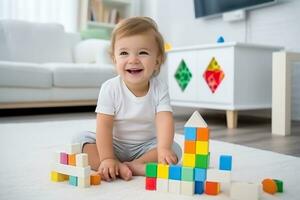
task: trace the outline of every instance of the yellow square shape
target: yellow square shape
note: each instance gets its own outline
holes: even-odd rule
[[[65,175],[54,171],[52,171],[51,174],[51,181],[57,182],[61,182],[66,180],[66,179]]]
[[[169,175],[169,165],[163,164],[158,164],[157,169],[157,178],[159,178],[168,179]]]
[[[196,154],[207,155],[209,151],[209,145],[208,141],[196,141]]]
[[[185,153],[183,157],[183,166],[188,167],[195,167],[195,154],[187,154]]]

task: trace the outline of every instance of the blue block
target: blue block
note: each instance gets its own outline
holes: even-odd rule
[[[69,184],[75,186],[77,186],[77,177],[75,176],[69,176]]]
[[[231,171],[232,167],[232,156],[228,155],[221,155],[219,161],[219,169],[222,170],[226,170]]]
[[[181,166],[177,165],[170,165],[169,168],[169,179],[176,180],[181,180]]]
[[[205,169],[199,168],[195,168],[195,176],[194,174],[195,178],[194,177],[195,181],[199,181],[204,182],[206,179],[206,174],[207,170]]]
[[[202,194],[204,191],[204,182],[199,181],[195,181],[195,194]]]
[[[185,140],[197,141],[196,140],[196,128],[192,127],[185,127],[184,130]]]
[[[221,36],[217,39],[217,43],[224,43],[225,41],[223,37]]]

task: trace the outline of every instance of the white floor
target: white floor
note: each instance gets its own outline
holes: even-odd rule
[[[79,114],[71,120],[66,121],[55,116],[48,121],[41,119],[34,123],[30,120],[23,122],[14,120],[14,123],[0,121],[0,158],[1,162],[0,173],[0,200],[29,199],[70,199],[74,200],[79,199],[135,199],[196,199],[212,199],[229,200],[228,188],[222,188],[222,194],[216,197],[212,197],[204,195],[191,197],[187,196],[161,193],[157,192],[149,192],[144,189],[144,177],[137,177],[128,183],[120,180],[112,183],[103,182],[100,186],[93,186],[87,189],[83,189],[71,186],[66,183],[54,183],[50,181],[49,174],[51,169],[52,153],[68,143],[73,135],[77,132],[83,130],[95,130],[95,121],[93,117],[86,119],[81,119]],[[211,140],[210,144],[211,158],[211,167],[216,167],[219,154],[231,154],[233,157],[233,181],[247,181],[259,183],[265,178],[274,178],[283,180],[285,185],[285,193],[273,196],[263,193],[261,199],[284,199],[292,200],[300,199],[298,194],[300,175],[300,158],[275,153]],[[176,140],[183,144],[183,138],[177,134]]]

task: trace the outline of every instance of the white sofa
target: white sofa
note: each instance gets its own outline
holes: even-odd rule
[[[109,41],[95,39],[85,40],[81,40],[79,34],[71,33],[65,33],[63,25],[52,23],[36,23],[14,20],[0,20],[0,109],[7,108],[42,107],[83,105],[95,105],[101,84],[108,79],[115,76],[114,68],[108,56],[107,51]]]

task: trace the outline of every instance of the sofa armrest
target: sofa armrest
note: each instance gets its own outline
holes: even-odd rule
[[[73,54],[74,59],[75,63],[91,63],[108,64],[112,64],[108,51],[109,47],[109,42],[108,40],[94,39],[86,39],[88,40],[83,40],[81,41],[74,47]]]

